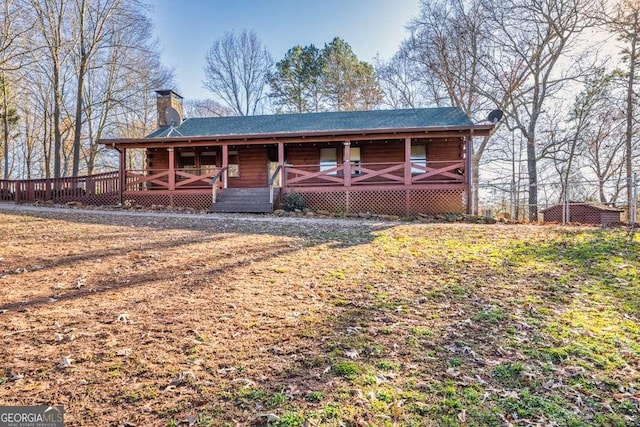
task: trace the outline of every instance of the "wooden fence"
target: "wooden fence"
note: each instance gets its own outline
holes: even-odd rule
[[[119,202],[119,173],[115,171],[95,175],[54,179],[8,180],[0,180],[0,201],[28,202],[45,201],[52,201],[56,203],[63,203],[71,201],[79,201],[86,204],[101,205],[115,204]]]

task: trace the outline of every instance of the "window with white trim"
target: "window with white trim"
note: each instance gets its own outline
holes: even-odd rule
[[[415,165],[420,166],[426,168],[427,164],[426,149],[426,145],[411,145],[411,158],[410,160],[412,164],[412,174],[420,174],[425,173],[424,169],[413,166]]]
[[[320,148],[320,171],[324,171],[332,169],[337,167],[337,148]],[[331,175],[335,175],[338,173],[335,171],[328,173]]]
[[[362,172],[358,170],[354,170],[354,166],[358,166],[357,167],[361,166],[361,151],[360,147],[351,147],[350,150],[350,161],[352,165],[351,174],[354,175],[360,175],[363,173]]]

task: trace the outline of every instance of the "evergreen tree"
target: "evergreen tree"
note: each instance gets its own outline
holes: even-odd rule
[[[314,112],[320,110],[322,75],[322,58],[320,50],[312,44],[304,47],[299,45],[295,46],[288,51],[283,59],[275,64],[276,71],[269,76],[269,82],[272,91],[270,95],[274,101],[276,108],[281,112]]]
[[[382,100],[382,92],[373,66],[357,58],[348,43],[337,37],[321,50],[312,45],[302,47],[298,45],[290,49],[282,60],[276,64],[276,71],[270,75],[271,97],[280,112],[350,111],[355,110],[367,110],[378,106]]]
[[[322,52],[323,60],[323,73],[324,79],[323,92],[329,109],[336,111],[346,111],[370,109],[380,104],[382,100],[382,94],[373,66],[363,61],[359,61],[357,57],[353,52],[350,45],[337,36],[331,43],[326,44]]]

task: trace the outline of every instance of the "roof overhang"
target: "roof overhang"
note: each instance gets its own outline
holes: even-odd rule
[[[490,136],[494,128],[494,124],[484,125],[431,127],[423,128],[356,129],[348,130],[316,131],[273,133],[264,133],[182,136],[109,139],[101,139],[96,142],[110,148],[146,148],[170,146],[206,145],[260,144],[281,142],[286,143],[306,143],[364,139],[369,140],[410,138],[445,138],[484,137]]]

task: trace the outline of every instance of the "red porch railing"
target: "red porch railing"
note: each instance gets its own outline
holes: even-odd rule
[[[10,180],[0,180],[0,201],[14,201],[16,192],[15,191],[16,185],[16,181]]]
[[[40,200],[48,200],[61,201],[84,198],[105,198],[112,195],[117,195],[119,190],[118,179],[119,175],[118,171],[87,176],[59,178],[57,179],[41,179],[0,181],[0,200],[6,201],[25,202]]]
[[[282,174],[282,192],[304,192],[310,204],[319,208],[343,197],[344,203],[334,209],[372,210],[376,206],[396,206],[398,212],[427,212],[432,205],[443,211],[450,212],[463,210],[461,195],[465,188],[464,160],[452,161],[406,162],[369,163],[349,162],[321,170],[319,165],[289,165],[270,174],[269,185],[272,191],[278,174]],[[169,169],[139,170],[128,170],[122,180],[117,171],[89,176],[52,179],[0,181],[0,201],[31,202],[39,200],[59,202],[78,201],[87,204],[115,204],[129,200],[142,205],[193,206],[203,210],[215,202],[217,190],[225,168],[213,170],[193,169],[177,169],[171,174]],[[429,201],[428,205],[421,205],[423,199]],[[398,205],[398,200],[404,201],[402,206]],[[212,176],[217,177],[212,184]]]
[[[174,169],[175,173],[172,176],[169,169],[154,169],[149,171],[139,170],[127,170],[126,175],[125,191],[173,190],[180,189],[211,188],[211,180],[217,171],[208,169],[203,175],[201,171],[195,170],[191,168],[184,169]]]
[[[345,180],[345,164],[336,166],[325,170],[319,170],[319,165],[295,165],[285,166],[283,187],[332,186],[394,185],[402,185],[407,183],[416,184],[464,184],[464,160],[454,161],[429,161],[426,166],[424,163],[412,162],[408,168],[405,162],[397,163],[369,163],[363,164],[356,162],[351,162],[349,166],[350,173],[350,179]]]

